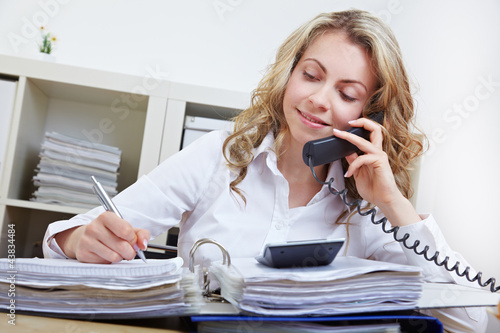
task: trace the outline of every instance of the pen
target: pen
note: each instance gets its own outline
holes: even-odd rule
[[[93,183],[93,189],[102,205],[106,211],[110,211],[114,213],[123,219],[122,215],[120,213],[110,198],[107,194],[102,186],[96,179],[94,176],[90,176]],[[145,262],[146,262],[145,256],[142,250],[134,243],[133,247],[139,257]]]

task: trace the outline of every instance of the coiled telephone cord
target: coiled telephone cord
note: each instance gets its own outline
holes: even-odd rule
[[[331,194],[338,195],[340,196],[345,204],[350,207],[356,206],[357,213],[363,216],[371,215],[371,222],[376,225],[381,224],[382,230],[386,233],[392,233],[395,240],[403,244],[406,248],[414,251],[417,255],[421,255],[428,261],[433,262],[438,266],[442,266],[447,270],[451,272],[454,271],[458,276],[463,277],[465,276],[468,281],[472,282],[477,281],[480,286],[483,287],[490,285],[491,292],[497,292],[500,288],[495,286],[496,281],[495,278],[489,278],[486,282],[482,283],[482,272],[478,272],[472,279],[470,276],[470,266],[467,266],[461,274],[459,271],[460,262],[458,261],[450,268],[448,264],[450,259],[447,255],[443,261],[439,262],[438,258],[440,253],[437,250],[432,257],[429,257],[429,245],[425,246],[422,251],[418,251],[417,248],[420,244],[420,240],[415,240],[411,246],[407,244],[410,234],[406,233],[400,238],[398,238],[397,234],[399,230],[399,226],[392,227],[388,229],[388,221],[386,217],[382,217],[381,219],[376,221],[376,209],[372,208],[366,211],[361,211],[361,200],[357,199],[352,202],[347,202],[347,188],[337,192],[332,188],[333,178],[331,178],[326,182],[319,180],[314,169],[312,158],[312,156],[309,156],[309,166],[316,181],[324,185],[328,185],[328,188]]]

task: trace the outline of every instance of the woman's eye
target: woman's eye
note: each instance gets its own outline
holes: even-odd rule
[[[307,79],[312,80],[319,80],[316,77],[309,73],[305,71],[304,70],[303,74]]]
[[[340,94],[343,99],[349,102],[353,102],[357,100],[357,99],[348,95],[341,91],[339,91]]]

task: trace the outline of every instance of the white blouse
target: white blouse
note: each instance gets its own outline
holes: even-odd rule
[[[246,205],[239,195],[229,190],[229,183],[236,175],[228,169],[222,153],[222,144],[228,133],[224,131],[215,131],[206,135],[163,162],[159,166],[113,198],[123,217],[135,227],[149,230],[153,238],[179,224],[178,252],[187,264],[191,247],[199,238],[213,238],[226,248],[232,257],[256,257],[265,244],[284,241],[332,238],[348,238],[348,242],[338,254],[383,261],[408,264],[422,267],[425,280],[436,282],[452,282],[466,284],[466,280],[455,275],[413,253],[394,240],[392,234],[385,234],[380,226],[372,224],[370,218],[354,214],[348,224],[335,222],[345,206],[340,197],[330,194],[326,184],[305,207],[288,208],[289,187],[286,180],[278,169],[276,155],[272,149],[274,142],[272,133],[268,134],[260,146],[254,150],[254,161],[249,165],[247,175],[238,186],[246,198]],[[452,264],[457,260],[467,265],[466,261],[448,246],[437,224],[431,215],[425,215],[422,221],[400,228],[400,235],[406,232],[430,247],[433,254],[437,249],[443,256],[448,255]],[[486,312],[480,308],[449,309],[431,313],[455,331],[467,331],[482,332],[486,327]],[[43,243],[44,256],[48,258],[67,258],[54,240],[54,235],[70,228],[89,223],[104,211],[100,206],[86,213],[78,215],[69,220],[55,222],[49,225]],[[196,250],[196,262],[208,266],[209,262],[221,259],[220,251],[217,246],[205,245]],[[337,190],[345,188],[341,164],[338,160],[330,166],[327,179],[334,177],[333,187]]]

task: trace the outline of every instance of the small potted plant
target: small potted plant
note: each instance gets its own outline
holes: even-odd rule
[[[50,32],[46,31],[46,29],[43,25],[40,29],[41,34],[42,38],[41,44],[39,44],[39,50],[44,57],[53,60],[53,55],[51,54],[54,49],[55,44],[57,40],[57,38]]]

